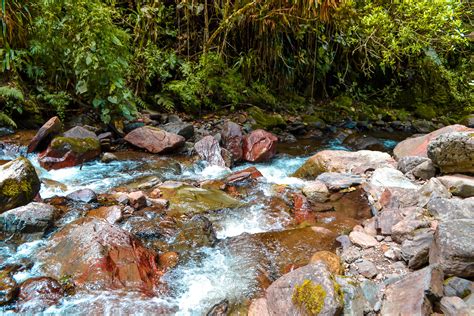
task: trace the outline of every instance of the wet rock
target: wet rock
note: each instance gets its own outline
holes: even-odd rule
[[[165,271],[173,268],[178,264],[179,260],[179,254],[175,252],[169,251],[170,252],[163,253],[159,255],[159,264],[161,269],[165,270]]]
[[[344,173],[330,172],[326,172],[317,176],[317,180],[322,182],[326,185],[329,190],[333,191],[337,191],[362,184],[364,180],[361,176],[353,174]]]
[[[5,232],[16,233],[31,233],[44,232],[52,225],[57,212],[54,206],[42,203],[32,202],[24,206],[23,206],[7,211],[0,215],[0,230]]]
[[[174,236],[173,241],[171,245],[171,249],[180,253],[194,249],[202,247],[213,247],[217,242],[217,238],[212,224],[208,218],[202,215],[194,215],[190,220],[183,223],[179,226],[179,232]]]
[[[206,314],[206,316],[228,316],[229,302],[228,300],[224,300],[214,305]]]
[[[401,257],[408,263],[408,267],[415,270],[420,268],[428,264],[429,258],[429,250],[433,241],[433,231],[427,231],[425,232],[421,232],[415,235],[413,238],[404,240],[401,246]]]
[[[451,277],[444,281],[444,295],[447,296],[456,296],[462,298],[464,298],[468,296],[472,293],[474,292],[474,282],[473,282],[469,280],[457,277]]]
[[[455,132],[442,134],[431,141],[428,146],[428,156],[433,162],[444,173],[474,173],[474,130],[467,132]]]
[[[129,204],[132,207],[136,210],[138,210],[142,208],[147,206],[147,200],[145,194],[144,195],[143,191],[136,191],[128,194]]]
[[[451,220],[447,222],[442,222],[438,225],[433,242],[430,249],[430,255],[429,260],[430,264],[439,264],[445,274],[449,276],[453,275],[461,277],[471,278],[474,277],[474,244],[471,237],[474,236],[474,219],[470,219],[461,219]]]
[[[442,134],[459,131],[466,131],[471,130],[465,126],[461,125],[450,125],[452,126],[447,126],[430,133],[426,135],[415,137],[409,138],[397,144],[394,150],[394,154],[397,160],[403,157],[410,156],[415,156],[428,157],[427,151],[428,145],[430,141]]]
[[[416,156],[406,156],[400,158],[397,163],[397,169],[401,171],[401,172],[405,174],[410,172],[415,168],[421,164],[427,161],[430,161],[430,159],[426,157]]]
[[[85,203],[89,203],[96,202],[97,200],[97,196],[95,192],[93,190],[89,189],[81,189],[71,193],[66,196],[68,199],[73,201]]]
[[[229,151],[232,155],[234,161],[237,162],[241,160],[243,155],[243,151],[242,147],[243,143],[243,136],[241,128],[238,124],[227,120],[224,124],[223,129],[221,134],[222,136],[222,141],[223,147]]]
[[[159,127],[163,130],[169,133],[179,135],[183,137],[187,140],[193,137],[194,135],[194,126],[191,124],[180,121],[178,122],[170,122]]]
[[[117,161],[118,159],[118,157],[112,153],[108,152],[107,152],[102,155],[101,160],[104,163],[109,163],[113,161]]]
[[[13,208],[25,205],[32,201],[39,191],[41,183],[36,173],[35,169],[28,159],[21,157],[10,162],[0,166],[0,213]]]
[[[248,180],[254,180],[259,178],[263,176],[259,170],[254,167],[250,167],[243,170],[234,172],[225,179],[225,183],[233,183],[240,182]]]
[[[168,213],[173,214],[195,214],[227,208],[235,208],[242,204],[238,201],[220,190],[199,188],[183,185],[176,188],[172,188],[165,186],[159,186],[163,194],[163,198],[169,200],[169,206]]]
[[[431,160],[429,160],[422,163],[417,166],[412,170],[412,174],[417,178],[419,179],[426,180],[430,179],[436,175],[436,169],[434,165]]]
[[[243,140],[243,159],[250,162],[261,162],[266,161],[272,158],[276,153],[276,146],[279,139],[273,134],[261,129],[258,129],[245,136]]]
[[[474,177],[458,174],[448,175],[436,178],[454,195],[464,198],[474,197]]]
[[[195,150],[202,160],[207,161],[210,165],[214,165],[222,167],[226,167],[226,163],[223,158],[221,154],[221,148],[218,141],[212,136],[205,136],[193,146]]]
[[[339,275],[343,274],[344,270],[343,266],[341,264],[341,259],[335,253],[328,251],[318,251],[311,257],[310,262],[311,263],[315,263],[319,261],[323,262],[327,267],[330,273],[334,274],[335,275]]]
[[[418,191],[418,206],[424,207],[428,204],[430,200],[437,198],[451,198],[451,194],[445,186],[436,178],[432,178],[423,185]]]
[[[343,173],[362,174],[366,171],[382,167],[391,167],[395,166],[395,161],[391,158],[389,154],[380,152],[363,150],[364,151],[351,152],[339,150],[324,150],[309,158],[293,175],[294,177],[305,178],[313,178],[325,172],[334,172]]]
[[[340,289],[333,280],[330,273],[324,264],[320,263],[315,263],[297,269],[283,276],[275,281],[266,291],[267,307],[270,315],[305,315],[309,314],[322,315],[335,315],[341,312],[343,303],[341,296]]]
[[[88,217],[92,217],[101,219],[105,220],[111,224],[115,224],[116,223],[122,219],[122,210],[120,206],[114,205],[115,206],[111,206],[107,207],[108,206],[101,207],[97,209],[90,210],[87,214]]]
[[[468,316],[470,313],[467,305],[461,298],[457,297],[443,297],[440,302],[440,308],[443,313],[447,316]]]
[[[156,253],[143,247],[140,241],[128,232],[102,220],[86,217],[77,220],[67,225],[50,239],[46,247],[38,253],[38,260],[41,264],[41,269],[47,276],[58,279],[68,275],[78,289],[87,288],[97,290],[112,289],[122,289],[126,288],[136,290],[153,291],[161,274],[156,263]]]
[[[311,201],[323,203],[327,201],[329,198],[329,192],[327,186],[321,181],[315,180],[317,181],[310,181],[306,182],[304,187],[302,189],[303,194]]]
[[[61,285],[54,279],[47,277],[37,277],[35,278],[30,278],[21,284],[19,292],[18,306],[17,308],[19,313],[40,313],[50,306],[58,304],[59,302],[65,294]]]
[[[161,153],[166,153],[175,150],[184,145],[185,141],[184,137],[176,134],[170,133],[160,129],[148,126],[144,126],[136,129],[126,135],[124,139],[128,142],[137,147],[145,149],[150,152],[158,154]]]
[[[362,232],[352,231],[349,235],[349,237],[352,243],[359,246],[363,248],[368,248],[377,246],[378,244],[377,240],[374,237]]]
[[[16,297],[18,289],[18,286],[11,273],[11,269],[7,268],[6,269],[0,270],[0,306],[4,305],[10,302],[11,301]]]
[[[432,311],[432,302],[436,299],[442,297],[442,291],[443,273],[439,268],[430,266],[409,274],[399,281],[386,287],[385,296],[381,312],[382,315],[429,315]]]
[[[36,151],[40,151],[46,148],[48,144],[52,137],[60,133],[62,126],[61,122],[59,117],[55,116],[50,119],[38,130],[36,134],[31,141],[28,146],[27,153],[31,153]]]
[[[395,169],[387,167],[377,168],[373,173],[369,183],[373,186],[378,187],[387,188],[385,187],[408,189],[417,189],[419,186],[412,182],[401,172]]]
[[[428,212],[433,216],[438,219],[447,221],[455,219],[470,219],[474,218],[474,199],[467,199],[463,200],[434,197],[429,202],[427,205]]]
[[[38,159],[39,162],[42,167],[48,170],[54,169],[58,169],[75,166],[94,159],[100,155],[101,151],[101,146],[99,140],[95,137],[84,138],[78,137],[77,138],[71,137],[55,137],[46,150],[39,154]],[[77,131],[69,134],[78,135],[78,136],[92,134],[95,136],[95,134],[82,128],[81,132]]]

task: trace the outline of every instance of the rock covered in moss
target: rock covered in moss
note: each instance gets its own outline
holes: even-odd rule
[[[37,175],[34,167],[29,160],[23,157],[20,157],[4,165],[0,166],[0,213],[13,208],[25,205],[32,201],[38,193],[40,189],[40,181]]]
[[[341,289],[327,268],[325,264],[318,262],[297,269],[277,279],[266,291],[267,308],[270,315],[337,315],[342,311],[343,301],[343,294]]]
[[[323,173],[328,172],[348,173],[357,174],[363,174],[366,170],[387,167],[393,168],[396,164],[389,154],[381,152],[364,150],[355,152],[350,152],[339,150],[324,150],[311,157],[293,174],[294,177],[307,178],[313,178]]]
[[[434,164],[440,168],[441,172],[446,173],[474,173],[474,131],[467,132],[459,132],[447,133],[439,136],[431,141],[428,146],[428,157],[432,160]]]
[[[273,114],[265,113],[261,108],[254,106],[250,108],[249,107],[248,112],[251,118],[255,120],[255,124],[254,124],[253,128],[259,128],[271,130],[272,129],[278,127],[284,128],[287,124],[280,114]]]

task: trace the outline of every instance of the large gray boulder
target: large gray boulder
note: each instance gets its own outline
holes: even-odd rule
[[[430,250],[430,255],[429,260],[430,264],[438,264],[443,270],[446,275],[470,278],[474,277],[474,244],[473,240],[474,232],[474,218],[468,219],[459,219],[447,221],[443,221],[439,224],[432,244]]]
[[[430,215],[438,219],[442,220],[447,221],[455,219],[474,219],[474,199],[453,199],[437,197],[432,197],[427,205],[427,209]]]
[[[34,167],[29,160],[23,157],[20,157],[4,165],[0,166],[0,213],[16,207],[25,205],[32,201],[39,191],[41,184]]]
[[[474,197],[474,177],[458,174],[452,175],[447,175],[436,178],[454,195],[464,198]]]
[[[0,230],[5,232],[16,233],[28,233],[45,232],[46,229],[52,225],[56,214],[56,209],[52,206],[47,204],[32,202],[27,205],[16,208],[3,213],[0,216]]]
[[[441,135],[431,141],[428,146],[428,157],[432,160],[434,164],[440,168],[441,172],[446,173],[474,173],[474,131],[468,131],[466,132],[454,132]]]

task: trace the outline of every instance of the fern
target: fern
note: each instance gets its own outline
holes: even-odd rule
[[[15,87],[7,86],[0,86],[0,98],[5,99],[14,99],[22,101],[24,101],[24,96],[21,90]]]
[[[12,127],[15,128],[17,127],[16,123],[6,114],[4,112],[0,112],[0,125],[4,124]]]

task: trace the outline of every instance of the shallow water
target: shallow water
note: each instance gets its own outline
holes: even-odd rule
[[[63,196],[78,189],[89,188],[99,193],[108,192],[118,187],[155,176],[160,181],[172,180],[189,181],[199,181],[222,178],[234,171],[256,166],[263,176],[257,187],[251,189],[251,194],[243,199],[244,206],[234,209],[225,209],[207,216],[213,224],[218,240],[251,234],[284,230],[291,221],[291,216],[284,210],[272,210],[269,202],[271,198],[280,195],[274,191],[274,185],[283,185],[290,189],[301,188],[306,181],[289,176],[312,154],[325,148],[351,150],[337,139],[329,139],[325,141],[303,141],[278,147],[280,154],[268,163],[256,164],[246,163],[231,169],[208,166],[202,162],[194,163],[171,157],[162,157],[141,153],[126,152],[118,155],[121,160],[105,164],[99,161],[89,162],[80,167],[67,168],[59,170],[47,171],[38,165],[36,154],[28,157],[34,164],[43,182],[40,193],[42,197]],[[168,284],[170,289],[168,294],[155,297],[144,297],[136,293],[110,292],[84,293],[64,298],[60,304],[49,308],[45,314],[87,314],[98,311],[108,315],[147,314],[151,313],[189,315],[203,315],[215,304],[227,299],[232,304],[239,304],[251,297],[259,290],[257,279],[258,270],[255,261],[260,250],[251,248],[241,251],[229,250],[224,242],[215,247],[206,247],[192,250],[187,259],[165,275],[161,280]],[[34,258],[35,254],[47,241],[38,240],[20,245],[17,249],[4,245],[0,245],[0,259],[5,264],[12,264],[27,258]],[[25,151],[14,146],[0,149],[0,161],[13,159]],[[19,272],[14,276],[18,283],[38,274],[36,267],[29,270]],[[392,149],[396,141],[383,138],[382,142],[388,151]],[[335,220],[329,217],[323,220],[329,222]]]

